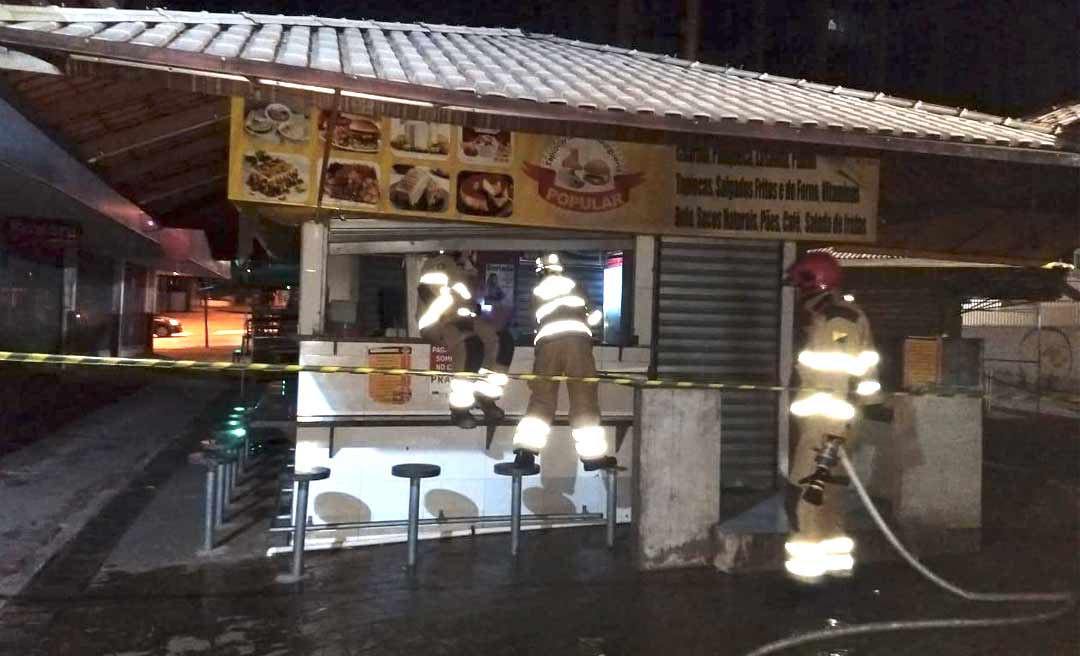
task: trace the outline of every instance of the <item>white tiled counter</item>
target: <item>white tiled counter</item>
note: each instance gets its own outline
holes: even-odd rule
[[[448,381],[417,376],[404,382],[361,375],[300,373],[299,384],[296,467],[329,466],[331,478],[311,484],[310,522],[317,524],[404,519],[407,515],[408,481],[390,476],[391,466],[406,462],[423,462],[441,466],[441,476],[421,482],[421,518],[506,515],[510,512],[510,479],[493,474],[493,464],[512,459],[512,426],[497,427],[489,449],[485,426],[466,431],[450,425],[447,405]],[[556,426],[540,459],[541,475],[524,479],[524,514],[603,513],[607,485],[601,472],[583,472],[567,427]],[[387,358],[400,362],[393,367],[432,369],[430,344],[418,342],[352,342],[302,341],[300,364],[336,366],[383,366]],[[404,527],[388,529],[354,529],[310,533],[307,543],[312,549],[404,540]],[[648,365],[648,349],[598,346],[594,352],[600,371],[644,375]],[[618,519],[629,522],[632,433],[628,432],[619,452],[615,453],[615,428],[608,426],[609,449],[627,469],[619,476]],[[627,387],[603,384],[598,388],[604,419],[633,418],[633,390]],[[523,414],[529,398],[528,386],[512,380],[500,404],[512,417]],[[464,523],[421,528],[421,538],[473,532],[473,527]],[[511,373],[532,372],[533,348],[517,347]],[[383,426],[356,426],[356,419],[399,419],[405,425]],[[408,416],[430,424],[435,417],[446,417],[446,425],[408,426]],[[486,524],[474,532],[505,531],[506,524]],[[560,396],[560,416],[564,416],[568,407],[564,384]],[[324,423],[335,416],[344,424],[330,428]],[[303,426],[316,418],[324,424],[318,427]]]

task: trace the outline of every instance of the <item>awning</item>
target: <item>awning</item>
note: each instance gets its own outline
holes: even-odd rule
[[[197,276],[228,277],[228,265],[212,259],[204,234],[200,231],[163,228],[140,209],[105,184],[8,104],[0,99],[0,123],[5,127],[0,132],[0,197],[4,198],[3,214],[9,217],[27,217],[63,220],[83,224],[82,238],[88,249],[164,270],[173,270]]]

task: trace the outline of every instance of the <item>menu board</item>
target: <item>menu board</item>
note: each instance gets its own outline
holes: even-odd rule
[[[411,384],[411,376],[378,374],[370,374],[368,384],[369,399],[377,403],[395,405],[405,405],[412,399]],[[407,346],[368,348],[368,366],[375,368],[402,369],[412,369],[412,348]]]
[[[562,137],[348,113],[334,114],[288,101],[267,102],[233,98],[229,197],[240,202],[306,207],[322,206],[345,215],[400,215],[475,222],[630,233],[869,242],[875,238],[878,184],[878,161],[871,159],[752,149],[738,146],[687,148],[575,137]],[[325,176],[322,166],[330,139]]]
[[[942,339],[935,337],[908,337],[904,343],[903,374],[903,385],[905,389],[916,389],[936,386],[941,383]]]

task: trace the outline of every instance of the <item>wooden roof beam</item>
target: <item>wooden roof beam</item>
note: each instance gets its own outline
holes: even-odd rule
[[[227,176],[227,168],[223,159],[218,166],[194,168],[182,173],[161,180],[151,188],[146,188],[131,200],[141,206],[150,205],[167,198],[225,180]]]
[[[212,134],[145,157],[128,159],[110,159],[110,166],[101,168],[102,175],[112,184],[121,184],[130,183],[176,163],[205,160],[211,154],[219,155],[218,159],[223,162],[227,157],[228,148],[227,129]]]
[[[187,110],[142,123],[130,129],[111,133],[83,143],[80,148],[88,163],[96,163],[166,139],[172,139],[218,123],[227,123],[230,117],[229,100],[221,98],[208,98],[207,103]]]

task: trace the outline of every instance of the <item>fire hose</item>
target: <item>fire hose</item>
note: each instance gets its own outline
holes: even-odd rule
[[[750,652],[745,656],[763,656],[806,644],[839,638],[887,632],[940,629],[962,629],[996,627],[1054,620],[1065,615],[1075,606],[1075,597],[1068,592],[1024,593],[989,593],[969,591],[947,581],[929,569],[908,551],[889,527],[872,501],[849,459],[846,450],[839,447],[839,460],[863,504],[880,530],[897,553],[913,568],[929,581],[950,593],[968,601],[1008,603],[1058,603],[1059,607],[1042,613],[1008,617],[982,618],[948,618],[944,619],[876,622],[806,632],[769,643]]]

